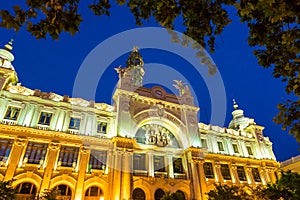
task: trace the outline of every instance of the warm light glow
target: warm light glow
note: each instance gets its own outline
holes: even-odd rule
[[[104,199],[103,195],[101,198],[100,196],[100,200],[104,200]]]

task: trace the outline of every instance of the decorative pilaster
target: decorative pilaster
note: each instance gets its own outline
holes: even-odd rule
[[[252,173],[252,167],[248,167],[247,165],[246,170],[246,174],[248,182],[248,184],[255,184],[255,183]]]
[[[234,183],[238,185],[240,184],[239,177],[238,179],[237,166],[232,164],[231,165],[231,171],[233,183]]]
[[[84,183],[86,171],[87,166],[88,162],[89,153],[87,149],[83,146],[82,145],[80,149],[79,160],[78,173],[78,177],[76,186],[76,190],[75,199],[84,199]]]
[[[115,150],[114,155],[114,161],[113,178],[111,192],[111,194],[112,200],[120,200],[121,198],[121,183],[122,165],[122,152],[117,150]]]
[[[125,200],[129,200],[131,197],[131,189],[132,191],[131,185],[132,167],[132,159],[133,153],[131,152],[124,152],[123,158],[123,162],[122,167],[123,165],[122,174],[122,185],[121,183],[122,189],[122,199]]]
[[[197,167],[198,169],[198,166],[196,162],[193,161],[189,164],[191,164],[191,168],[193,180],[192,181],[193,185],[194,199],[199,200],[201,199],[200,187],[199,183],[200,183]]]
[[[9,160],[9,164],[7,167],[6,173],[5,174],[4,181],[11,180],[13,180],[12,179],[14,175],[15,171],[18,167],[19,162],[23,151],[27,143],[27,139],[25,138],[17,137],[14,142],[14,144],[11,151]]]
[[[206,184],[206,177],[204,171],[204,166],[203,168],[204,161],[199,161],[198,165],[199,169],[200,185],[201,195],[201,199],[204,199],[202,200],[206,199],[206,193],[207,189]]]
[[[215,181],[218,182],[222,183],[224,181],[221,173],[221,168],[220,170],[221,167],[219,163],[215,163],[214,167],[215,165],[215,171],[216,177]]]
[[[50,185],[50,181],[52,177],[53,170],[55,170],[55,166],[57,161],[58,154],[60,147],[60,146],[59,142],[55,141],[52,141],[49,145],[48,147],[46,161],[45,159],[44,166],[44,174],[40,190],[42,193],[45,189],[49,189]]]

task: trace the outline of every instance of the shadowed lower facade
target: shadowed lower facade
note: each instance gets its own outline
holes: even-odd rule
[[[272,150],[272,143],[263,134],[264,127],[256,124],[253,119],[244,116],[243,111],[234,103],[233,118],[228,127],[221,127],[199,123],[197,115],[200,108],[194,105],[194,101],[188,87],[180,81],[176,81],[176,87],[179,91],[179,95],[169,94],[161,87],[146,88],[142,86],[144,73],[142,57],[136,48],[131,52],[124,68],[115,68],[120,78],[113,96],[114,104],[110,105],[56,94],[28,88],[19,84],[16,72],[11,63],[14,59],[11,42],[0,52],[0,180],[16,179],[13,183],[18,190],[17,199],[30,199],[32,195],[37,195],[48,189],[58,188],[62,194],[57,198],[81,200],[118,200],[123,199],[146,200],[159,200],[167,191],[183,193],[186,199],[207,199],[206,193],[214,187],[214,183],[233,184],[249,187],[276,181],[279,166]]]

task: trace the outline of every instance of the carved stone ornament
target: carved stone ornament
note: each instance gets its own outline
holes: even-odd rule
[[[18,146],[25,146],[27,140],[28,139],[19,137],[15,139],[15,144]]]
[[[60,146],[59,142],[54,141],[56,142],[51,142],[49,146],[50,149],[53,150],[58,150]]]
[[[90,151],[84,146],[81,146],[80,151],[82,154],[86,154]]]
[[[166,146],[170,144],[171,146],[171,141],[169,136],[170,132],[165,128],[159,125],[151,124],[152,125],[147,125],[142,128],[145,130],[146,130],[145,136],[146,140],[146,144],[150,144],[159,146],[161,147]]]

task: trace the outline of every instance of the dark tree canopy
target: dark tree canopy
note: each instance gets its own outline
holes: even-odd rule
[[[16,196],[17,191],[16,189],[12,187],[12,184],[13,180],[9,180],[11,181],[1,181],[0,184],[0,200],[14,200],[15,198],[15,194]]]
[[[169,29],[176,29],[175,19],[182,16],[182,24],[185,28],[184,33],[199,43],[202,47],[192,42],[188,37],[178,38],[173,33],[173,41],[180,43],[184,46],[190,45],[199,50],[197,56],[203,59],[203,48],[208,47],[211,52],[215,52],[215,38],[222,33],[225,27],[230,24],[231,20],[226,9],[229,6],[234,6],[242,22],[246,24],[249,28],[248,44],[254,49],[253,53],[258,58],[258,62],[261,66],[273,69],[273,76],[282,80],[286,86],[286,91],[291,97],[284,103],[278,104],[279,113],[274,119],[275,123],[282,124],[283,129],[289,129],[289,133],[294,135],[299,143],[300,141],[300,68],[299,64],[300,44],[299,12],[300,8],[300,2],[296,0],[181,0],[160,0],[156,1],[142,0],[115,0],[121,6],[127,6],[133,14],[138,25],[142,25],[144,21],[152,17],[161,25]],[[48,35],[54,39],[58,39],[62,32],[68,32],[73,35],[79,31],[79,26],[83,19],[78,8],[81,0],[26,0],[24,6],[15,5],[11,11],[7,10],[0,10],[0,26],[17,31],[22,27],[26,27],[27,31],[33,35],[38,39],[44,38]],[[107,0],[96,0],[90,2],[89,8],[98,16],[110,14],[111,1]],[[215,72],[215,68],[207,60],[210,74]]]

